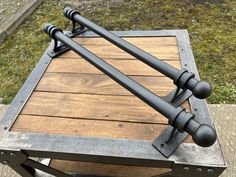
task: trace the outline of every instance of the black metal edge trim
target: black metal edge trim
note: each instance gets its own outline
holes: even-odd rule
[[[0,141],[0,149],[7,149],[13,151],[21,149],[30,157],[34,157],[49,158],[67,160],[78,160],[90,162],[127,165],[146,166],[155,167],[172,168],[174,163],[180,164],[200,166],[210,166],[218,168],[226,167],[222,158],[222,157],[218,155],[220,148],[218,144],[214,144],[211,148],[202,148],[192,143],[182,143],[177,150],[173,153],[171,157],[166,158],[151,145],[151,141],[104,138],[71,136],[55,135],[50,134],[24,133],[13,132],[4,136],[4,141]]]
[[[200,80],[200,77],[197,68],[193,53],[191,47],[191,45],[189,35],[187,30],[180,30],[177,34],[176,36],[178,47],[181,63],[182,68],[185,68],[195,74],[195,78],[199,80]],[[196,115],[195,118],[200,124],[207,124],[214,127],[216,131],[217,132],[210,115],[206,99],[199,99],[193,96],[193,95],[189,98],[190,108],[191,106],[191,111]],[[220,150],[220,154],[218,155],[221,155],[225,165],[226,165],[226,162],[221,148]],[[218,137],[215,144],[218,144],[220,147],[220,143],[218,139]],[[207,147],[210,148],[212,147]]]
[[[46,51],[41,58],[27,79],[15,97],[11,103],[9,107],[0,121],[0,135],[2,132],[2,130],[6,132],[6,131],[9,132],[17,117],[21,111],[32,93],[34,89],[37,85],[44,73],[52,59],[47,53],[47,49]],[[51,43],[49,47],[51,47],[52,43]]]
[[[210,166],[198,166],[194,165],[178,164],[174,164],[173,167],[173,172],[176,176],[183,177],[190,177],[188,176],[195,177],[200,177],[198,176],[205,177],[219,177],[222,172],[226,169],[226,166],[222,166],[218,167],[209,165]]]
[[[11,134],[4,135],[4,141],[0,141],[0,149],[6,149],[12,151],[19,151],[21,148],[29,157],[50,158],[54,159],[71,160],[78,160],[90,162],[127,165],[150,166],[167,168],[171,168],[173,164],[173,160],[168,160],[163,156],[151,145],[151,141],[139,140],[116,139],[108,138],[85,137],[77,136],[70,136],[46,134],[28,133],[11,132]]]

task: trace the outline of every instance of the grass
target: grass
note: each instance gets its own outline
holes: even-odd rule
[[[227,103],[231,104],[236,103],[236,32],[235,28],[236,20],[236,1],[224,0],[212,0],[208,1],[198,0],[186,0],[182,1],[172,0],[159,1],[155,0],[131,0],[117,1],[104,6],[104,0],[100,0],[86,5],[79,4],[81,13],[88,18],[110,30],[147,30],[170,29],[188,29],[191,39],[193,52],[197,63],[201,78],[212,83],[213,87],[213,94],[208,99],[208,103]],[[46,1],[11,35],[1,44],[0,49],[0,97],[3,97],[5,103],[10,103],[13,98],[22,85],[25,80],[36,64],[48,45],[50,40],[49,37],[42,32],[42,27],[45,22],[50,22],[65,29],[70,27],[70,22],[63,17],[62,10],[64,4],[59,1],[53,0]]]

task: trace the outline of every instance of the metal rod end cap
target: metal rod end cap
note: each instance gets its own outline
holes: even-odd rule
[[[210,84],[208,82],[204,81],[201,81],[197,82],[197,83],[193,89],[193,92],[194,96],[195,96],[200,99],[204,99],[210,96],[212,92],[212,88]]]
[[[73,20],[73,16],[76,14],[80,14],[79,15],[81,14],[79,12],[74,10],[69,7],[65,7],[64,10],[64,16],[71,20]]]
[[[203,124],[198,127],[198,128],[192,136],[194,142],[198,145],[204,147],[209,147],[215,143],[217,135],[216,137],[216,131],[210,126],[206,124]]]

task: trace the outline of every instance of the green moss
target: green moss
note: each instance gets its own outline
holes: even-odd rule
[[[114,3],[114,5],[104,6],[106,1],[98,1],[91,4],[92,9],[85,6],[80,6],[81,13],[85,16],[110,30],[145,30],[168,29],[181,29],[185,28],[189,30],[193,51],[199,70],[202,79],[208,80],[212,83],[214,92],[208,100],[211,103],[236,103],[236,60],[235,55],[236,51],[236,29],[235,31],[236,17],[235,10],[236,6],[236,2],[228,0],[224,1],[216,0],[205,1],[199,0],[192,0],[178,1],[168,0],[164,1],[150,0],[125,0],[121,3]],[[46,1],[11,35],[0,45],[0,97],[3,97],[5,103],[9,103],[17,92],[29,74],[48,45],[50,39],[42,31],[42,25],[46,22],[50,22],[63,28],[64,29],[69,26],[69,21],[64,18],[62,14],[63,4],[58,1],[55,0],[51,1]]]

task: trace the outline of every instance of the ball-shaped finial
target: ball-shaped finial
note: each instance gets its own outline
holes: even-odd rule
[[[201,124],[203,125],[200,125],[196,131],[192,136],[194,142],[198,145],[204,147],[208,147],[214,144],[216,140],[216,131],[210,126],[206,124]]]
[[[199,81],[195,86],[193,90],[193,92],[194,96],[195,96],[200,99],[204,99],[210,96],[212,92],[212,88],[210,84],[208,82],[204,81]]]

